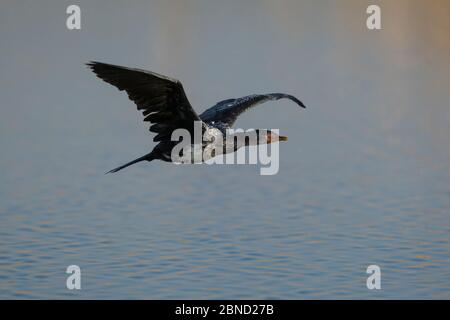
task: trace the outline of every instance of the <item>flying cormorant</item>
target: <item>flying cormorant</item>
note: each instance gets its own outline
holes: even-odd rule
[[[286,98],[292,100],[301,107],[305,108],[304,104],[294,96],[282,93],[254,94],[235,99],[228,99],[219,102],[199,115],[194,111],[187,98],[182,85],[180,81],[153,72],[92,61],[86,65],[101,79],[115,86],[121,91],[125,90],[132,101],[137,105],[137,109],[142,111],[145,121],[152,123],[149,130],[157,134],[152,140],[158,143],[151,152],[124,165],[118,167],[108,172],[116,172],[135,163],[143,161],[150,161],[158,159],[163,161],[172,162],[173,160],[171,156],[172,150],[178,142],[171,140],[172,132],[177,129],[187,129],[193,136],[195,121],[201,123],[203,133],[209,133],[210,139],[201,145],[202,150],[213,143],[216,134],[222,134],[226,142],[226,130],[232,126],[239,115],[250,108],[267,101]],[[287,140],[287,137],[279,136],[268,129],[261,140],[259,137],[255,144],[261,144]],[[237,150],[236,146],[229,148],[224,146],[224,153],[233,152]]]

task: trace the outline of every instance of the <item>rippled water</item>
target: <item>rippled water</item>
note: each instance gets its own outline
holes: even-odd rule
[[[369,32],[364,28],[365,4],[360,1],[300,1],[225,3],[209,1],[132,2],[126,6],[104,1],[81,1],[82,31],[65,30],[65,4],[56,1],[22,4],[12,1],[0,11],[1,69],[0,170],[0,298],[104,298],[208,298],[371,298],[450,298],[449,224],[450,196],[450,40],[450,11],[448,2],[380,1],[383,12],[383,31]],[[175,166],[161,162],[141,163],[117,174],[103,175],[106,171],[147,152],[152,145],[146,126],[124,94],[98,80],[82,64],[90,59],[150,69],[182,79],[191,102],[199,112],[221,99],[253,93],[284,91],[300,97],[308,107],[305,111],[286,101],[265,104],[239,118],[238,127],[279,128],[290,140],[280,146],[280,172],[273,176],[260,176],[258,166]],[[82,291],[66,290],[66,269],[72,263],[81,267]],[[366,289],[366,267],[372,264],[381,266],[382,291]]]

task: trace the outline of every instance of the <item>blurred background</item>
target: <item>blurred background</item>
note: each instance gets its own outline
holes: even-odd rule
[[[308,299],[450,298],[449,224],[450,212],[450,1],[400,0],[393,1],[335,0],[165,1],[2,1],[0,13],[0,113],[0,298],[199,299],[265,298]],[[176,166],[162,162],[140,163],[117,174],[104,175],[106,171],[148,152],[153,146],[147,125],[124,93],[96,78],[83,64],[91,60],[147,69],[180,79],[194,108],[200,112],[218,101],[254,93],[285,92],[299,97],[308,107],[305,111],[288,101],[266,103],[238,118],[236,128],[277,128],[290,139],[280,146],[280,172],[274,176],[260,176],[258,165]],[[371,3],[381,6],[382,30],[368,31],[366,9]],[[66,290],[66,267],[73,264],[80,266],[82,290]],[[372,264],[380,265],[382,290],[366,289],[366,267]],[[66,8],[73,3],[81,7],[81,30],[66,29]]]

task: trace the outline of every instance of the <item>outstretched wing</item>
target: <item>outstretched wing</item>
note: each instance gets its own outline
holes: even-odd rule
[[[229,99],[218,102],[217,104],[203,112],[200,117],[203,121],[208,123],[213,122],[221,122],[231,127],[234,123],[239,115],[248,109],[262,103],[272,100],[277,100],[285,98],[292,100],[300,106],[306,108],[304,104],[298,99],[291,95],[280,93],[273,93],[269,94],[258,94],[246,96],[235,99]]]
[[[143,115],[145,116],[144,120],[153,123],[150,127],[150,131],[157,133],[153,140],[156,141],[169,140],[173,131],[178,128],[183,128],[188,130],[193,134],[194,121],[202,121],[190,105],[180,81],[155,73],[143,70],[129,68],[97,62],[91,62],[87,64],[99,78],[115,86],[120,90],[125,90],[132,101],[137,105],[137,109],[142,111]]]

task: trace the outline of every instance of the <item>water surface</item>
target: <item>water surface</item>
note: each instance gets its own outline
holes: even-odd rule
[[[450,6],[447,1],[378,1],[382,7],[383,30],[369,32],[365,26],[366,1],[291,1],[188,1],[132,1],[125,5],[107,1],[81,1],[82,31],[70,31],[65,28],[65,2],[53,1],[25,2],[7,1],[0,12],[1,69],[0,166],[0,298],[74,298],[126,299],[231,298],[341,298],[426,298],[449,299],[450,119]],[[219,100],[248,94],[280,91],[294,94],[309,107],[304,111],[288,101],[268,103],[243,115],[235,125],[244,128],[277,128],[290,139],[280,147],[280,172],[274,176],[260,176],[258,166],[176,166],[159,162],[138,164],[118,174],[103,175],[108,170],[148,152],[154,146],[146,126],[126,95],[95,78],[83,64],[90,59],[148,69],[181,79],[192,105],[200,112]],[[67,265],[78,264],[82,273],[82,291],[68,291],[65,286]],[[366,289],[366,268],[373,263],[382,269],[382,291]]]

